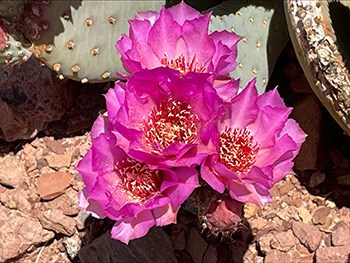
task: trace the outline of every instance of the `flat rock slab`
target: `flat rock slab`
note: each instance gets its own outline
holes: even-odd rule
[[[149,263],[166,262],[173,263],[177,262],[172,245],[168,236],[161,228],[155,227],[149,231],[147,235],[139,239],[130,241],[128,245],[116,240],[112,239],[109,231],[88,245],[83,247],[82,248],[79,253],[79,257],[82,263],[100,262],[107,263],[118,262]]]

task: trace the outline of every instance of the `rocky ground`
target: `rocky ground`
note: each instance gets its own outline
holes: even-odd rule
[[[309,88],[290,46],[288,46],[278,62],[270,86],[279,85],[279,89],[287,104],[295,108],[292,114],[309,136],[296,160],[295,175],[289,175],[271,190],[273,202],[261,208],[251,205],[245,205],[246,224],[230,238],[215,239],[198,230],[199,225],[194,216],[183,210],[179,212],[178,224],[162,228],[154,228],[145,238],[131,242],[129,248],[109,238],[108,231],[113,222],[93,219],[77,209],[77,191],[83,187],[81,179],[74,167],[90,147],[89,130],[93,121],[99,113],[104,111],[103,94],[109,86],[90,87],[74,92],[74,107],[69,108],[60,120],[52,122],[32,140],[19,140],[11,142],[0,141],[0,249],[0,262],[165,262],[286,262],[350,262],[350,171],[349,167],[350,141],[342,132],[318,101]]]

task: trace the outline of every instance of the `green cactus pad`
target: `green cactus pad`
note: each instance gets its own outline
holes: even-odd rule
[[[289,38],[283,7],[282,1],[238,1],[230,0],[220,5],[214,9],[209,29],[211,31],[218,31],[225,30],[232,31],[243,37],[238,46],[237,68],[231,74],[232,77],[241,79],[241,85],[245,86],[253,77],[257,77],[257,86],[259,93],[264,92],[270,75],[271,75],[274,65],[278,57]]]
[[[30,58],[31,54],[30,47],[31,45],[25,42],[22,34],[15,29],[11,23],[5,23],[4,21],[0,21],[0,30],[2,33],[4,42],[2,41],[0,53],[0,63],[13,64],[21,63],[25,62]]]
[[[23,12],[24,6],[24,0],[0,0],[0,18],[4,19],[10,22],[16,22],[20,21]]]
[[[134,18],[137,12],[152,10],[159,10],[164,1],[52,1],[38,4],[36,1],[26,6],[25,17],[25,32],[28,32],[27,37],[35,44],[34,54],[48,66],[57,72],[60,77],[66,77],[84,82],[99,82],[115,80],[116,76],[115,71],[124,72],[120,59],[120,56],[115,47],[116,42],[120,39],[122,33],[127,33],[129,28],[128,19]]]

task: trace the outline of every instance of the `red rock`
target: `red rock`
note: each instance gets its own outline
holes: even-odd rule
[[[329,207],[326,207],[324,206],[319,208],[313,213],[312,222],[315,224],[324,224],[326,221],[327,217],[329,214],[331,210]]]
[[[292,231],[291,230],[287,230],[289,231],[277,233],[275,236],[275,238],[278,243],[277,249],[283,252],[285,252],[287,251],[299,243],[299,242],[295,236],[294,236]]]
[[[57,154],[63,154],[65,152],[65,148],[59,141],[53,140],[52,140],[48,138],[48,139],[45,140],[46,146],[52,151]]]
[[[37,184],[38,192],[40,197],[45,200],[49,200],[59,196],[64,193],[65,189],[68,188],[73,177],[70,173],[56,172],[52,172],[54,173],[50,173],[42,174],[38,179]]]
[[[25,172],[24,166],[22,162],[15,156],[8,155],[3,158],[0,158],[0,167],[1,165],[0,174],[0,183],[13,187],[17,186],[18,185],[27,178]]]
[[[22,213],[18,211],[11,210],[0,206],[0,212],[1,216],[0,221],[0,262],[3,262],[12,258],[16,257],[30,249],[34,246],[40,244],[44,243],[50,240],[54,237],[54,233],[50,231],[44,230],[41,225],[36,219],[29,217]]]
[[[293,232],[294,234],[300,241],[302,243],[311,251],[315,251],[319,246],[322,238],[322,234],[318,229],[316,226],[309,225],[299,222],[293,222],[292,227]]]
[[[290,255],[289,253],[284,253],[280,251],[276,250],[272,250],[267,253],[265,258],[264,263],[274,263],[289,262],[293,262],[293,260]]]
[[[25,253],[20,259],[16,260],[16,263],[31,263],[38,262],[43,263],[50,262],[69,263],[73,262],[67,257],[69,256],[65,253],[63,253],[58,249],[62,242],[55,240],[51,241],[53,242],[43,244],[30,253]]]
[[[344,223],[345,222],[340,222],[335,226],[333,231],[331,235],[332,237],[332,244],[335,246],[339,246],[350,245],[350,230],[349,226]],[[350,251],[349,252],[350,254]]]
[[[58,210],[44,209],[46,210],[39,214],[39,220],[42,225],[45,229],[52,230],[57,233],[60,233],[69,236],[73,235],[75,231],[76,226],[76,222],[75,219],[64,215],[60,210]]]
[[[46,155],[45,158],[47,162],[50,167],[55,168],[69,167],[71,163],[72,155],[68,153],[66,154],[62,154]]]
[[[316,254],[316,262],[319,263],[328,263],[332,262],[341,263],[348,263],[349,261],[349,255],[350,247],[348,244],[347,246],[329,247],[325,247],[317,249]]]

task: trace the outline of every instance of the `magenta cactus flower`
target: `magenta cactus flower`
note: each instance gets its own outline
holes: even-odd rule
[[[178,70],[184,75],[190,72],[203,73],[210,73],[217,79],[221,79],[227,76],[236,66],[235,60],[237,56],[237,42],[242,38],[232,32],[225,31],[208,34],[208,27],[211,13],[203,15],[183,2],[172,7],[167,9],[163,6],[159,13],[155,12],[147,12],[138,14],[134,19],[129,21],[130,25],[129,36],[125,35],[117,42],[116,47],[120,54],[125,70],[132,74],[144,69],[151,69],[163,66]]]
[[[202,160],[216,151],[213,140],[217,135],[217,121],[221,111],[222,102],[212,85],[207,79],[207,74],[190,73],[183,77],[177,70],[162,67],[151,70],[138,72],[125,83],[117,82],[114,88],[106,94],[108,117],[119,139],[119,144],[129,156],[147,164],[150,168],[164,167],[169,168],[181,166],[192,166],[201,164]]]
[[[84,180],[85,187],[79,194],[79,204],[80,208],[99,218],[109,217],[116,222],[111,231],[112,238],[117,239],[125,243],[145,235],[153,225],[162,226],[176,222],[176,215],[181,205],[198,185],[198,173],[195,168],[181,167],[174,169],[158,169],[152,170],[145,164],[129,157],[118,145],[117,138],[113,135],[112,125],[106,117],[100,116],[96,121],[91,132],[92,140],[92,147],[78,165],[77,169]]]
[[[286,107],[283,101],[278,94],[277,90],[269,91],[258,97],[254,79],[247,86],[244,90],[233,99],[231,103],[226,104],[225,112],[219,122],[219,138],[217,144],[217,153],[210,155],[204,162],[201,168],[201,176],[212,188],[221,193],[227,188],[232,198],[241,202],[253,203],[260,205],[270,201],[271,197],[268,191],[272,186],[287,174],[292,172],[293,161],[306,137],[305,134],[294,120],[288,119],[291,109]]]

